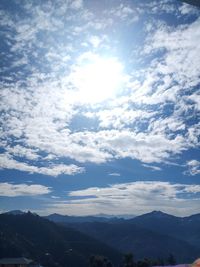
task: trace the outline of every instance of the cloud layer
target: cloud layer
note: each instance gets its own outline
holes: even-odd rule
[[[77,214],[82,215],[102,213],[119,215],[120,214],[142,214],[154,210],[161,210],[171,214],[183,216],[196,213],[199,211],[200,199],[200,185],[194,184],[194,185],[156,181],[139,181],[130,183],[114,184],[107,187],[93,187],[82,190],[73,191],[69,192],[69,195],[72,199],[68,201],[58,201],[47,208],[47,211],[52,212],[56,206],[58,211],[64,214]]]

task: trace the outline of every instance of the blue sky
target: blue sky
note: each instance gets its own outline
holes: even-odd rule
[[[0,5],[0,27],[1,41],[0,48],[1,125],[0,186],[0,212],[14,209],[31,210],[41,214],[57,213],[73,215],[104,214],[140,214],[154,210],[160,210],[177,215],[184,216],[200,212],[200,174],[199,141],[200,125],[199,121],[200,99],[199,93],[200,77],[200,10],[196,7],[174,0],[145,1],[95,0],[20,1],[16,0],[1,0]]]

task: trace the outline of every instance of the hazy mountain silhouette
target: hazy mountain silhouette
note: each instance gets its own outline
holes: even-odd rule
[[[111,216],[106,217],[100,216],[74,216],[62,215],[55,213],[44,217],[54,222],[60,223],[58,222],[73,223],[91,222],[101,222],[118,221],[122,221],[125,219]]]
[[[166,258],[170,253],[174,254],[179,262],[192,262],[200,253],[200,215],[195,215],[183,218],[178,217],[164,213],[160,211],[153,211],[153,212],[139,216],[129,220],[102,222],[78,222],[71,224],[72,227],[88,235],[105,242],[109,245],[123,252],[132,251],[137,258],[147,257],[152,258],[157,258],[161,257]],[[67,223],[63,223],[66,225],[71,225]]]
[[[25,213],[26,212],[24,212],[20,210],[11,210],[13,211],[9,211],[4,214],[20,215],[21,215]]]
[[[193,246],[200,248],[200,214],[196,214],[191,216],[185,217],[178,217],[171,215],[159,211],[155,211],[150,213],[139,216],[128,221],[130,223],[132,223],[144,228],[148,229],[157,233],[163,234],[183,240],[187,242]]]

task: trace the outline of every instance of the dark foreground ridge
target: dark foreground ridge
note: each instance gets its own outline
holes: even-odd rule
[[[45,266],[61,266],[69,266],[76,267],[89,266],[89,259],[92,254],[99,254],[109,258],[115,263],[119,262],[122,256],[118,251],[99,241],[75,230],[71,228],[61,226],[47,220],[29,212],[27,213],[18,215],[8,214],[0,214],[0,258],[24,257],[33,259]]]

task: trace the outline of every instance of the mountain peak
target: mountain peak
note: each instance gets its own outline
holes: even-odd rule
[[[150,213],[148,213],[153,215],[160,216],[170,215],[159,210],[155,210],[153,211]]]
[[[136,220],[138,218],[170,218],[175,217],[175,216],[165,213],[159,210],[154,210],[154,211],[141,215],[137,217],[136,216]]]

